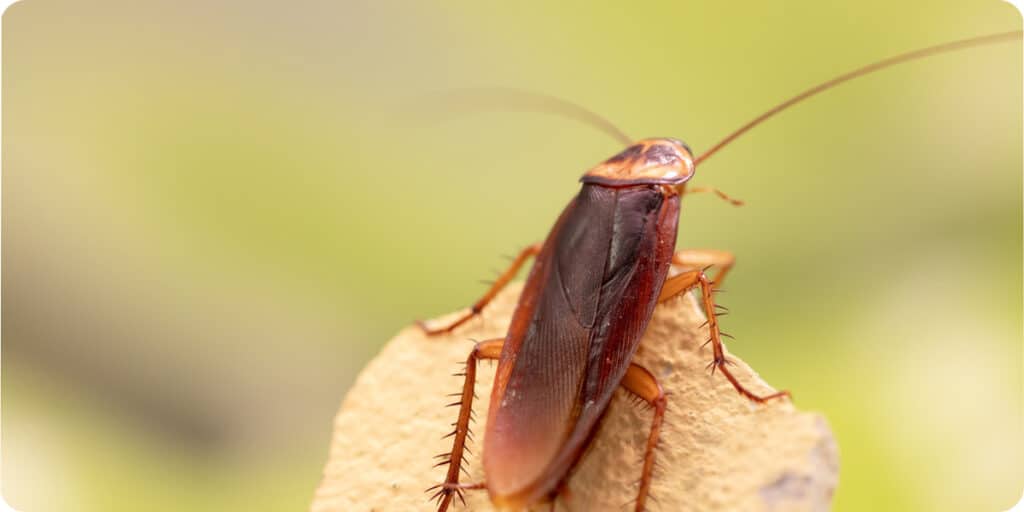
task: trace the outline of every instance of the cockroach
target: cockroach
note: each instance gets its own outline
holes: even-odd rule
[[[477,342],[466,360],[463,385],[451,452],[442,456],[448,467],[446,481],[431,488],[442,512],[468,489],[486,489],[497,508],[516,510],[555,500],[592,437],[615,391],[620,386],[653,406],[653,419],[645,450],[635,509],[645,510],[667,398],[656,378],[649,371],[631,361],[657,304],[698,288],[705,315],[713,357],[708,366],[712,373],[720,372],[739,393],[756,404],[788,396],[786,390],[761,397],[748,390],[729,370],[729,360],[725,357],[714,294],[735,262],[731,253],[714,250],[675,250],[681,197],[707,189],[729,198],[715,189],[686,188],[698,165],[758,124],[801,101],[847,81],[899,63],[974,46],[1021,39],[1021,30],[950,42],[894,56],[857,69],[810,88],[762,113],[696,157],[687,145],[674,138],[651,138],[634,142],[607,122],[594,123],[623,141],[628,147],[583,174],[579,193],[562,212],[544,242],[524,248],[484,296],[463,315],[447,325],[433,328],[420,324],[429,335],[447,334],[477,315],[514,276],[530,257],[536,257],[504,338]],[[477,362],[482,359],[498,359],[483,443],[484,482],[463,485],[459,480],[472,413]],[[566,101],[559,104],[585,120],[596,116]],[[669,277],[671,264],[687,269]],[[718,267],[713,279],[706,273],[712,267]]]

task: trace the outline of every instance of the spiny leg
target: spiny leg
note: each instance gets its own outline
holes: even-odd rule
[[[425,492],[437,491],[431,496],[431,501],[437,499],[439,502],[439,510],[443,511],[446,510],[452,500],[451,496],[454,495],[458,497],[463,506],[467,506],[462,492],[469,490],[479,490],[486,489],[486,485],[484,482],[472,483],[474,484],[446,483],[438,484],[428,488]]]
[[[716,266],[718,270],[715,276],[712,280],[718,288],[721,286],[727,274],[735,264],[735,255],[731,252],[722,250],[708,249],[685,249],[674,253],[672,263],[681,266],[689,270],[706,269],[711,266]]]
[[[531,257],[539,253],[541,244],[534,244],[522,250],[507,269],[497,279],[483,296],[471,306],[470,310],[462,316],[445,326],[434,328],[428,327],[424,321],[416,321],[420,328],[428,335],[432,336],[447,333],[479,314],[482,310],[515,276],[525,262]]]
[[[651,429],[647,442],[639,490],[635,504],[635,511],[640,512],[644,510],[649,493],[655,458],[655,451],[658,441],[667,403],[666,396],[656,378],[644,368],[634,363],[629,366],[621,385],[627,390],[648,403],[654,408],[654,412]]]
[[[483,484],[460,485],[459,479],[467,438],[470,433],[469,426],[472,414],[472,404],[474,397],[475,380],[477,361],[481,359],[499,359],[504,339],[495,339],[477,343],[467,358],[465,371],[463,388],[460,397],[460,401],[450,404],[460,406],[458,418],[453,432],[444,437],[453,436],[453,448],[446,458],[434,467],[449,464],[448,471],[444,482],[427,490],[428,491],[437,490],[430,500],[438,499],[438,512],[443,512],[447,510],[454,496],[458,496],[460,500],[464,502],[462,494],[463,490],[483,488]]]
[[[754,402],[763,403],[771,399],[790,395],[789,391],[781,391],[764,396],[757,395],[745,388],[728,369],[727,365],[733,363],[725,357],[718,320],[718,316],[713,297],[714,287],[714,282],[707,277],[703,270],[695,270],[676,275],[666,280],[659,298],[659,302],[663,302],[671,298],[684,293],[697,286],[701,289],[702,299],[710,335],[708,342],[712,344],[714,359],[709,365],[713,375],[716,370],[720,370],[738,392]]]

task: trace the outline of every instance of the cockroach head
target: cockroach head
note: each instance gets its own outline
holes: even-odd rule
[[[695,167],[692,154],[688,146],[680,140],[671,138],[651,138],[641,140],[588,171],[580,180],[585,183],[594,183],[607,186],[626,186],[640,184],[661,184],[677,186],[683,184],[693,176]]]

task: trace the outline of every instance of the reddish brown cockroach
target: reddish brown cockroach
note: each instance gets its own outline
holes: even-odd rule
[[[467,359],[460,406],[446,480],[434,488],[439,512],[444,512],[465,489],[486,489],[496,507],[516,510],[554,499],[589,442],[615,390],[620,386],[654,406],[653,420],[646,447],[635,510],[644,511],[667,397],[651,372],[631,362],[657,303],[699,287],[714,356],[708,368],[720,371],[738,392],[756,403],[788,395],[787,391],[759,397],[749,391],[730,373],[723,350],[713,294],[733,264],[732,254],[723,251],[674,249],[681,196],[700,190],[686,188],[698,164],[759,123],[798,102],[841,83],[898,63],[977,45],[1020,39],[1020,30],[953,42],[906,53],[865,66],[806,90],[750,121],[696,158],[682,141],[669,138],[649,138],[635,143],[613,128],[609,130],[629,147],[583,174],[581,191],[562,212],[544,243],[524,249],[484,296],[466,314],[445,327],[425,330],[430,334],[449,332],[476,315],[513,277],[529,257],[536,256],[505,338],[478,342]],[[474,396],[476,364],[479,359],[499,359],[484,439],[483,462],[486,482],[466,485],[459,482]],[[691,269],[668,278],[672,263]],[[592,119],[594,115],[565,102],[562,106]],[[704,273],[711,265],[719,268],[713,280]],[[611,123],[598,123],[606,131]]]

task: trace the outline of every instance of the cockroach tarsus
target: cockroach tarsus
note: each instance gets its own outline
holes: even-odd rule
[[[656,305],[698,289],[713,356],[707,370],[722,374],[737,392],[757,404],[788,396],[787,390],[760,396],[748,390],[729,370],[731,362],[725,357],[719,319],[727,311],[713,298],[736,261],[731,252],[705,249],[675,251],[680,202],[683,195],[709,191],[734,204],[743,204],[714,188],[687,186],[697,165],[758,124],[801,101],[844,82],[899,63],[974,46],[1021,39],[1021,30],[951,42],[897,55],[857,69],[810,88],[764,112],[696,157],[681,140],[651,137],[634,143],[612,124],[580,106],[548,96],[536,95],[532,98],[564,115],[590,123],[628,144],[625,149],[584,173],[579,194],[565,208],[544,242],[525,247],[470,310],[441,328],[419,323],[427,335],[447,334],[476,317],[532,256],[534,261],[505,337],[477,342],[465,361],[462,389],[451,406],[460,408],[453,430],[446,437],[453,437],[452,451],[438,455],[438,466],[449,465],[445,481],[428,489],[440,512],[446,511],[456,497],[464,504],[464,491],[486,489],[495,506],[517,509],[548,501],[565,492],[566,479],[591,439],[614,391],[620,386],[653,409],[652,422],[646,444],[634,510],[643,511],[649,498],[656,453],[668,399],[655,375],[632,360]],[[498,360],[484,440],[483,461],[485,482],[460,484],[464,458],[469,451],[477,363],[482,360]],[[685,269],[669,277],[671,264]],[[706,273],[712,268],[718,269],[713,279]]]

